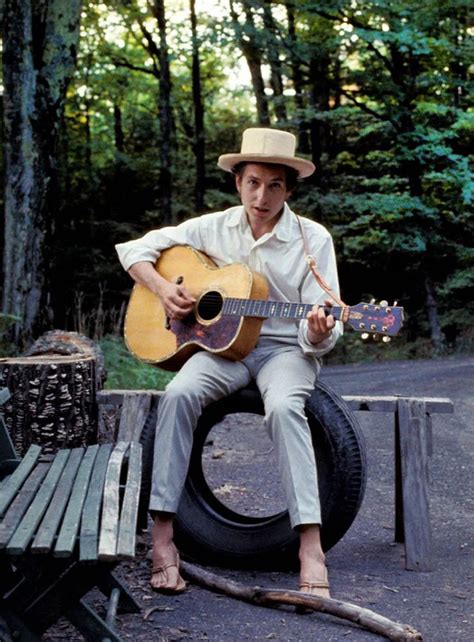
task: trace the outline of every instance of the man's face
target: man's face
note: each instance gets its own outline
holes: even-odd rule
[[[278,220],[285,202],[291,193],[286,186],[286,174],[284,168],[278,165],[254,163],[249,163],[244,166],[241,176],[236,175],[236,186],[252,228],[257,227],[270,231]]]

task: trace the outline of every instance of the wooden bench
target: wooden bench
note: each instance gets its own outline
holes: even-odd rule
[[[56,454],[44,456],[39,446],[32,445],[21,460],[17,458],[2,419],[0,417],[0,616],[13,633],[12,638],[23,640],[39,640],[44,632],[63,615],[89,640],[121,640],[112,628],[118,606],[135,613],[140,607],[125,588],[110,572],[121,560],[135,558],[137,517],[141,479],[141,445],[135,442],[123,442],[59,450]],[[96,585],[106,595],[110,595],[106,618],[101,618],[82,598]],[[7,399],[7,392],[2,389],[0,401]]]
[[[395,541],[405,543],[405,566],[406,570],[428,571],[433,568],[431,539],[431,527],[429,513],[429,460],[432,454],[432,426],[431,415],[435,413],[453,413],[453,402],[447,398],[422,398],[402,396],[342,396],[352,410],[363,411],[392,413],[394,418],[395,513]],[[120,435],[130,439],[139,439],[143,424],[150,408],[153,398],[159,399],[162,391],[150,390],[105,390],[98,393],[99,415],[99,427],[110,440]]]

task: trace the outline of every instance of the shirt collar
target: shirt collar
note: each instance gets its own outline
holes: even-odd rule
[[[293,219],[295,216],[285,201],[283,212],[272,233],[281,241],[288,242],[291,238],[291,227]],[[226,225],[229,227],[234,227],[240,224],[245,213],[243,206],[238,206],[229,209],[226,219]]]

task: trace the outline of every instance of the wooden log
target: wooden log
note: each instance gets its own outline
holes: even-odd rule
[[[300,609],[308,609],[332,615],[355,623],[390,640],[401,642],[416,641],[422,640],[421,634],[409,625],[393,621],[375,612],[361,606],[331,598],[323,598],[298,591],[248,586],[232,581],[210,572],[188,562],[181,561],[180,568],[185,577],[196,584],[213,591],[227,595],[256,605],[275,608],[281,605],[292,605]]]
[[[0,359],[0,386],[7,386],[12,396],[2,407],[5,423],[18,454],[23,455],[32,443],[40,445],[44,453],[53,453],[61,448],[89,445],[97,440],[96,372],[96,359],[92,356],[39,355],[35,356]]]

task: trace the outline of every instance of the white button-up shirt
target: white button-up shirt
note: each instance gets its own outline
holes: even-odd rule
[[[156,262],[162,251],[175,245],[189,245],[205,253],[220,267],[229,263],[240,262],[247,264],[251,270],[259,272],[267,279],[269,286],[269,299],[279,301],[323,305],[328,296],[316,281],[306,262],[303,241],[297,217],[285,203],[284,211],[272,231],[255,240],[247,220],[243,206],[232,207],[224,211],[192,218],[174,227],[166,227],[149,232],[141,238],[116,245],[119,258],[125,270],[140,261]],[[318,357],[330,351],[343,331],[342,323],[338,321],[330,337],[317,345],[310,343],[307,337],[307,320],[295,320],[280,318],[269,318],[263,322],[258,345],[263,345],[269,341],[284,344],[299,344],[304,353]],[[334,248],[331,235],[322,225],[300,216],[310,252],[314,256],[319,271],[335,293],[339,294],[339,288]]]

